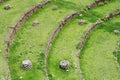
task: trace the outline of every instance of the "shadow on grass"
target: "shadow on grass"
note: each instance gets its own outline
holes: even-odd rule
[[[120,21],[117,21],[113,22],[110,20],[109,22],[101,24],[99,28],[98,26],[98,29],[103,29],[108,32],[111,33],[113,33],[114,30],[120,30]]]

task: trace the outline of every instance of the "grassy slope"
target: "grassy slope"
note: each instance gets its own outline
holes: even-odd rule
[[[45,7],[45,9],[39,11],[34,15],[30,18],[26,22],[22,27],[15,37],[15,39],[10,51],[9,59],[10,61],[10,67],[12,78],[14,80],[18,80],[21,75],[23,78],[23,80],[30,80],[28,79],[37,80],[43,80],[45,76],[44,75],[42,69],[43,64],[42,66],[43,54],[44,56],[46,46],[50,36],[54,30],[61,20],[72,13],[77,9],[78,9],[78,5],[77,5],[71,1],[64,1],[58,0],[60,1],[54,2]],[[33,64],[33,68],[29,71],[24,71],[20,68],[21,64],[21,62],[25,59],[29,59],[31,60]],[[36,20],[40,21],[40,25],[36,27],[32,26],[32,22],[34,21]],[[55,11],[51,10],[53,5],[57,5],[58,6],[58,10]],[[70,4],[67,4],[68,3]]]
[[[52,77],[52,79],[61,79],[59,80],[64,79],[71,79],[69,80],[74,79],[79,79],[79,76],[75,74],[77,74],[77,73],[75,70],[74,72],[75,68],[73,65],[71,68],[72,70],[68,73],[69,72],[65,72],[59,69],[59,65],[58,65],[60,61],[60,60],[64,59],[68,59],[68,57],[70,61],[73,62],[73,60],[71,60],[71,56],[72,56],[74,55],[70,53],[74,53],[74,49],[73,51],[75,45],[74,45],[75,44],[73,43],[78,44],[74,42],[77,40],[74,40],[73,42],[73,38],[77,36],[79,36],[79,30],[78,28],[81,27],[77,24],[74,24],[80,19],[75,20],[75,21],[70,23],[70,24],[67,25],[71,26],[70,25],[72,26],[68,28],[68,26],[67,26],[62,30],[64,31],[62,35],[62,31],[60,34],[57,38],[58,38],[60,39],[56,42],[55,40],[56,44],[53,44],[54,49],[53,47],[52,50],[51,50],[48,62],[48,66],[49,70],[50,73],[49,73]],[[85,3],[85,4],[81,6],[79,6],[79,10],[80,9],[84,8],[87,4],[91,3],[92,1],[85,0],[87,1],[83,3]],[[79,3],[79,5],[83,2],[82,1],[78,1]],[[68,47],[69,45],[69,50],[71,51],[68,51]],[[78,32],[78,33],[75,34],[74,32]],[[88,26],[87,24],[86,26]],[[71,42],[72,40],[72,44]],[[70,45],[71,43],[72,45]],[[67,47],[67,51],[66,49]],[[60,75],[62,76],[59,76]],[[69,77],[66,77],[67,76]]]
[[[79,79],[79,76],[75,74],[77,74],[77,72],[75,72],[75,69],[77,69],[79,60],[77,56],[78,56],[76,47],[77,47],[78,44],[84,33],[90,26],[90,25],[98,19],[106,15],[111,12],[115,11],[115,10],[120,7],[117,6],[120,6],[118,2],[120,1],[114,1],[109,3],[104,6],[101,5],[99,8],[96,8],[92,10],[88,11],[88,13],[87,13],[82,17],[78,17],[65,26],[60,33],[54,42],[54,43],[51,50],[48,62],[49,71],[53,78],[53,79],[57,80],[56,79],[62,80],[63,78],[66,79],[75,80]],[[69,60],[72,66],[70,68],[70,72],[65,72],[59,69],[59,62],[64,59]],[[87,21],[87,24],[79,26],[78,24],[77,24],[80,19],[83,19]],[[112,5],[113,8],[108,10]],[[101,10],[102,8],[102,12]],[[106,7],[107,6],[109,7]],[[62,76],[59,76],[60,75]]]
[[[82,54],[81,59],[81,66],[83,71],[84,77],[85,75],[86,80],[118,80],[120,79],[120,75],[118,71],[117,72],[117,68],[116,66],[114,57],[113,52],[115,49],[117,45],[117,43],[120,38],[120,37],[114,34],[113,31],[116,29],[120,30],[120,25],[119,23],[120,17],[117,17],[112,20],[105,23],[99,26],[99,28],[92,33],[90,37],[87,41],[83,50],[81,54]]]
[[[4,45],[4,40],[6,40],[6,37],[4,36],[7,36],[7,31],[8,27],[14,26],[19,19],[23,14],[23,13],[34,5],[43,0],[33,0],[35,1],[31,0],[27,0],[29,1],[23,0],[24,1],[18,0],[9,0],[5,2],[0,4],[0,43],[1,41],[0,46],[0,50],[3,52],[0,52],[0,64],[3,64],[1,65],[0,66],[0,79],[4,77],[2,76],[4,76],[6,80],[6,72],[7,64],[3,56],[4,52],[4,51],[5,45],[4,47],[5,43]],[[3,9],[6,4],[9,4],[13,6],[14,7],[10,10],[5,10]]]

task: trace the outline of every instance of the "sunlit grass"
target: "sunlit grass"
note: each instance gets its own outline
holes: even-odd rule
[[[62,19],[63,19],[69,15],[76,11],[76,5],[71,2],[68,1],[65,3],[61,3],[63,2],[61,1],[56,1],[51,3],[47,6],[40,10],[28,19],[18,32],[11,47],[9,57],[10,62],[9,60],[10,67],[12,78],[13,79],[17,80],[21,75],[23,78],[23,80],[30,79],[35,80],[44,80],[45,77],[43,71],[43,56],[45,52],[45,47],[46,49],[47,43],[52,33],[56,28]],[[21,62],[26,59],[30,59],[31,60],[33,64],[33,68],[29,71],[23,71],[20,66],[21,66]],[[36,20],[40,22],[41,23],[37,26],[32,26],[33,21],[37,21]],[[54,5],[58,6],[58,9],[54,11],[53,12],[52,8]],[[66,3],[69,2],[70,4],[65,5],[63,4],[67,4]],[[73,6],[73,4],[75,8],[69,8]],[[39,78],[40,76],[40,79]]]
[[[49,74],[51,77],[51,79],[56,79],[54,80],[58,79],[62,80],[64,77],[64,79],[75,80],[79,80],[80,76],[80,74],[78,74],[79,68],[78,63],[79,65],[78,50],[76,48],[81,40],[85,33],[88,29],[89,28],[90,28],[93,23],[100,18],[103,18],[100,16],[105,16],[110,13],[115,11],[117,8],[116,7],[120,6],[119,3],[117,6],[116,2],[112,2],[105,5],[109,6],[107,7],[103,5],[101,5],[101,6],[89,11],[81,17],[78,17],[73,20],[68,24],[65,26],[64,27],[57,37],[54,42],[51,50],[49,54],[51,55],[49,55],[48,64]],[[70,61],[71,65],[70,70],[69,72],[66,72],[60,69],[59,66],[59,62],[64,59]],[[85,20],[87,24],[82,25],[78,25],[78,21],[82,19]],[[85,78],[88,80],[102,80],[98,78],[97,77],[93,79],[92,79],[86,78],[86,76],[85,74]],[[114,5],[113,7],[114,9],[108,11],[108,7],[112,7],[110,6]],[[102,9],[104,13],[102,13],[101,8],[102,6]],[[93,12],[95,11],[99,11],[97,13]],[[83,72],[85,71],[82,68]],[[115,8],[114,7],[115,5]],[[97,36],[97,33],[96,34]],[[88,62],[89,64],[89,61]],[[87,74],[87,71],[86,72]]]
[[[87,41],[81,54],[83,55],[81,55],[81,59],[80,61],[82,70],[86,80],[118,80],[120,79],[120,75],[118,71],[117,67],[115,63],[115,56],[113,55],[113,51],[114,51],[120,38],[120,36],[115,35],[115,34],[112,32],[116,29],[120,30],[120,24],[116,24],[120,22],[119,21],[120,17],[118,17],[105,23],[99,26],[99,28],[95,30],[96,31],[92,33],[90,37]]]
[[[3,56],[5,52],[5,44],[6,46],[5,42],[8,38],[7,39],[8,35],[8,27],[11,27],[15,25],[16,23],[25,12],[35,5],[44,0],[6,0],[5,2],[1,3],[0,4],[0,49],[2,52],[0,54],[1,54],[0,57],[0,64],[1,62],[0,69],[0,79],[4,79],[5,78],[6,80],[7,72],[7,66],[8,66],[6,62],[6,61]],[[12,7],[12,9],[8,10],[4,10],[4,6],[7,4],[10,4]]]

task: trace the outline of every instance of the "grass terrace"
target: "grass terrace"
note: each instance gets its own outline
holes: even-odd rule
[[[43,59],[46,47],[50,37],[52,33],[56,28],[62,19],[63,19],[74,12],[83,7],[78,7],[78,4],[71,0],[72,1],[62,1],[58,0],[60,1],[53,1],[47,6],[37,12],[32,16],[28,19],[18,32],[15,37],[14,41],[11,47],[9,57],[9,62],[12,78],[13,79],[15,80],[20,78],[22,75],[23,79],[23,80],[27,80],[32,78],[32,80],[38,80],[39,77],[41,78],[39,80],[43,80],[45,77],[43,71]],[[29,59],[31,60],[33,64],[33,68],[29,71],[25,71],[20,68],[22,67],[20,67],[23,60],[26,60],[24,59]],[[32,25],[34,21],[38,21],[41,23],[37,26],[32,26]],[[52,10],[53,5],[54,6],[56,6],[59,8],[56,10]],[[85,1],[86,5],[89,4],[90,1],[86,2]],[[68,3],[70,4],[67,4]]]
[[[119,25],[120,27],[119,21],[120,17],[116,17],[118,18],[114,18],[114,19],[100,25],[91,35],[87,41],[81,54],[81,59],[80,57],[81,65],[80,63],[81,67],[81,68],[83,72],[83,74],[86,80],[97,80],[95,79],[100,80],[118,80],[120,79],[120,75],[115,62],[115,55],[114,57],[113,53],[117,46],[117,43],[120,39],[120,35],[115,35],[113,31],[116,29],[120,30]]]
[[[113,19],[104,22],[99,25],[98,26],[95,31],[92,32],[86,42],[81,52],[79,54],[79,45],[83,38],[86,31],[97,21],[109,14],[116,11],[116,10],[120,10],[120,0],[111,0],[110,2],[103,4],[102,3],[98,6],[89,10],[84,12],[85,13],[80,14],[64,26],[55,38],[50,49],[47,61],[47,65],[48,75],[49,80],[84,80],[82,79],[89,80],[120,80],[120,70],[119,72],[120,64],[120,52],[119,50],[117,55],[114,53],[116,49],[120,50],[120,47],[118,44],[120,41],[120,16],[114,17]],[[45,68],[43,63],[45,56],[47,46],[53,33],[56,29],[62,20],[63,21],[67,17],[76,11],[80,11],[86,8],[86,6],[96,1],[94,0],[53,0],[48,4],[40,9],[29,17],[20,28],[18,32],[15,35],[9,51],[7,56],[5,51],[8,40],[8,36],[10,35],[9,31],[10,27],[14,27],[20,19],[24,14],[26,12],[32,8],[36,5],[47,0],[6,0],[0,4],[0,80],[45,80],[47,79],[45,74],[44,69]],[[70,67],[66,70],[62,70],[59,66],[61,60],[66,60],[70,63]],[[23,70],[23,64],[28,64],[27,62],[23,62],[24,60],[28,60],[29,66],[27,65],[30,69],[27,70],[25,66]],[[8,3],[12,8],[6,11],[4,8]],[[118,34],[114,34],[114,30],[119,30]],[[11,76],[11,79],[7,78]],[[82,75],[81,73],[82,70]]]
[[[42,1],[44,0],[22,0],[24,1],[18,0],[6,0],[5,2],[1,3],[0,4],[0,51],[1,49],[0,54],[0,65],[1,63],[0,68],[0,80],[1,78],[4,79],[2,78],[6,79],[7,73],[8,64],[7,63],[5,59],[4,60],[5,47],[5,43],[7,40],[8,31],[8,27],[13,27],[24,13],[35,5],[41,2]],[[4,10],[4,6],[8,4],[9,4],[13,7],[12,8],[11,10]]]
[[[102,5],[91,10],[84,14],[83,15],[82,17],[79,16],[77,17],[68,24],[65,26],[64,27],[57,37],[54,42],[51,50],[49,54],[50,54],[48,61],[49,75],[50,73],[51,78],[57,80],[55,79],[60,79],[60,80],[64,79],[67,80],[65,79],[75,80],[79,80],[81,76],[80,77],[80,73],[79,58],[78,49],[77,49],[79,45],[79,43],[86,31],[90,28],[92,24],[101,18],[112,12],[113,12],[119,8],[118,6],[120,6],[119,3],[120,2],[116,0],[106,4],[107,5]],[[59,66],[59,62],[62,60],[66,60],[70,61],[71,65],[70,70],[69,72],[66,72],[60,69]],[[86,24],[80,25],[78,23],[80,19],[81,21],[81,19],[86,21]],[[85,79],[90,80],[96,80],[97,78],[98,77],[90,79],[85,78]],[[80,61],[81,63],[81,67],[83,62],[82,63],[82,61]],[[109,10],[110,6],[112,9]],[[99,79],[97,80],[101,80],[103,79]],[[62,74],[61,75],[61,76],[58,75]],[[83,69],[82,71],[84,72]],[[77,75],[78,73],[79,75]],[[109,7],[106,7],[107,6]],[[97,36],[97,33],[96,34]],[[89,61],[88,62],[89,64]],[[84,75],[83,76],[84,78]]]

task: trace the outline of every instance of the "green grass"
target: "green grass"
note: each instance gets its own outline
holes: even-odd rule
[[[3,42],[4,38],[7,34],[8,27],[11,27],[15,25],[20,18],[20,16],[21,18],[23,14],[32,7],[42,1],[44,0],[36,0],[32,1],[34,0],[24,1],[19,0],[15,1],[10,1],[12,0],[8,1],[4,3],[3,2],[0,6],[0,24],[1,22],[0,26],[1,30],[0,28],[0,35],[1,33],[0,38],[1,41],[0,42],[1,42]],[[13,8],[10,10],[4,10],[4,6],[7,4],[10,4]],[[0,49],[2,45],[2,43],[1,44]],[[25,4],[28,3],[30,4]]]
[[[47,64],[49,71],[49,73],[51,77],[51,80],[53,79],[54,80],[63,80],[61,79],[68,80],[66,79],[73,80],[79,80],[81,76],[80,77],[79,70],[79,65],[78,50],[75,48],[79,46],[78,45],[84,34],[88,29],[91,25],[93,23],[98,19],[116,10],[117,8],[118,10],[118,6],[120,6],[117,2],[120,2],[118,1],[115,1],[111,2],[105,5],[109,6],[107,7],[103,5],[101,5],[101,6],[89,11],[81,17],[79,17],[75,18],[75,19],[65,26],[64,27],[57,37],[54,42],[51,50],[49,54],[48,65]],[[68,72],[66,72],[60,69],[59,66],[59,62],[64,59],[70,61],[71,67],[70,66],[70,71]],[[78,25],[78,21],[81,19],[86,20],[87,24],[82,25]],[[109,10],[108,11],[108,7],[113,8]],[[93,12],[95,11],[99,11],[97,13]],[[89,79],[92,80],[97,80],[97,79]],[[102,14],[101,7],[103,11],[103,12]],[[101,80],[99,78],[98,80]]]
[[[4,78],[6,79],[7,74],[6,72],[7,68],[6,70],[7,66],[8,66],[6,61],[3,56],[5,51],[5,41],[7,40],[8,34],[8,27],[11,27],[15,25],[16,23],[24,13],[25,12],[39,2],[43,1],[41,0],[23,0],[25,1],[21,0],[9,0],[7,1],[6,1],[2,3],[0,3],[0,49],[2,52],[0,54],[0,64],[1,62],[0,69],[0,79]],[[10,4],[13,8],[10,10],[4,10],[4,6],[7,4]]]
[[[120,52],[118,51],[117,53],[116,50],[120,50],[120,47],[119,49],[117,44],[115,51],[113,51],[113,55],[117,58],[118,65],[120,66]],[[119,42],[119,41],[118,40],[118,42]]]
[[[113,52],[115,49],[120,38],[120,36],[115,35],[115,34],[112,32],[116,29],[120,30],[120,24],[118,24],[120,19],[120,17],[116,17],[118,18],[114,18],[114,19],[100,25],[99,28],[96,29],[91,35],[87,41],[81,54],[82,54],[81,57],[80,61],[82,70],[85,78],[87,80],[118,80],[120,79],[120,75],[117,69],[117,67],[115,63],[115,58],[113,54]]]
[[[53,44],[51,51],[50,50],[47,66],[50,80],[80,80],[81,76],[79,74],[79,68],[81,68],[83,72],[83,76],[84,76],[86,80],[118,80],[120,79],[120,75],[118,71],[117,72],[117,67],[115,63],[115,56],[113,55],[113,51],[114,51],[117,45],[117,43],[120,39],[120,35],[114,35],[113,32],[114,29],[119,29],[120,24],[119,23],[120,17],[118,17],[99,26],[95,32],[93,32],[89,39],[87,41],[83,50],[81,54],[80,63],[79,61],[79,57],[78,50],[77,48],[79,43],[87,30],[97,19],[102,18],[106,15],[114,11],[120,7],[120,0],[112,0],[112,1],[104,5],[100,5],[100,6],[89,11],[81,17],[79,16],[66,25],[64,27],[57,37],[56,38]],[[42,9],[38,11],[28,19],[20,29],[16,35],[14,39],[14,41],[10,49],[9,56],[9,63],[11,74],[12,80],[20,80],[20,76],[24,78],[21,80],[44,80],[45,76],[43,70],[43,61],[46,47],[51,35],[58,25],[62,19],[63,19],[75,11],[81,10],[86,7],[86,5],[93,2],[95,0],[52,0],[52,3],[49,4]],[[7,62],[3,56],[5,52],[5,42],[8,38],[8,27],[13,27],[24,13],[39,2],[43,1],[45,0],[21,0],[9,0],[5,2],[0,4],[0,50],[3,52],[0,52],[0,64],[0,80],[6,80],[7,73],[7,69],[8,65]],[[68,72],[64,71],[59,68],[59,62],[64,59],[70,61],[70,65],[71,65],[70,69]],[[33,65],[32,69],[28,70],[29,71],[22,70],[21,65],[23,60],[26,60],[24,59],[29,59],[31,60]],[[5,10],[3,9],[6,4],[10,4],[14,7],[13,8],[9,10]],[[81,19],[86,20],[87,24],[82,25],[78,25],[78,21]],[[32,26],[33,21],[36,21],[37,20],[41,23],[37,26]],[[59,6],[58,7],[58,9],[54,11],[53,11],[51,7],[55,5]],[[118,62],[120,62],[120,58],[118,54]]]
[[[117,56],[119,65],[120,65],[120,54],[119,52]]]
[[[119,5],[120,1],[120,0],[112,0],[103,6],[102,5],[98,7],[100,8],[98,9],[94,9],[91,11],[95,14],[97,14],[95,15],[101,18],[105,16],[104,15],[107,15],[107,14],[112,12],[118,9],[120,9],[119,6],[120,8],[120,3]],[[101,14],[105,14],[103,15]]]
[[[0,53],[0,65],[1,63],[0,68],[0,80],[3,79],[4,80],[5,79],[6,80],[7,78],[7,68],[8,64],[6,62],[5,57],[4,59],[3,54]]]
[[[50,36],[55,29],[58,25],[62,19],[63,19],[74,12],[77,8],[77,5],[75,4],[71,1],[65,1],[67,2],[59,1],[53,1],[52,3],[45,7],[43,8],[45,9],[40,10],[28,19],[18,32],[15,37],[14,41],[11,47],[9,57],[9,62],[12,78],[14,80],[18,80],[21,75],[23,78],[23,80],[31,80],[29,79],[36,80],[44,80],[45,77],[43,71],[42,72],[43,62],[43,56],[45,52],[45,49],[49,40]],[[31,60],[33,64],[33,68],[31,70],[27,71],[22,70],[20,66],[21,66],[22,61],[26,59],[30,59]],[[37,20],[41,23],[36,27],[32,26],[33,21],[34,21]],[[53,4],[58,6],[58,10],[54,11],[52,9]],[[74,8],[69,8],[72,7]],[[70,4],[67,4],[68,3]]]
[[[78,63],[79,62],[78,58],[76,46],[77,46],[79,42],[81,37],[79,36],[82,36],[84,31],[85,31],[89,28],[87,27],[91,25],[90,24],[86,24],[83,26],[81,26],[77,24],[80,18],[76,18],[78,19],[75,19],[65,26],[62,30],[57,37],[54,42],[51,50],[49,54],[48,65],[49,71],[53,78],[53,79],[58,80],[63,80],[61,79],[67,80],[65,79],[73,80],[77,80],[81,77],[77,74],[79,73],[78,67],[76,63],[76,59]],[[69,60],[71,65],[70,70],[69,72],[66,72],[60,69],[59,67],[59,63],[61,60],[65,60],[63,59],[68,60]]]

